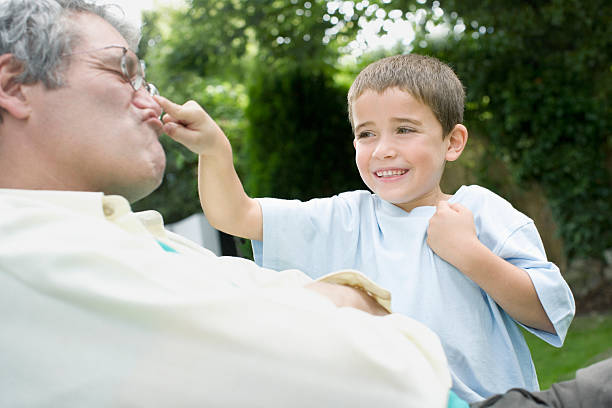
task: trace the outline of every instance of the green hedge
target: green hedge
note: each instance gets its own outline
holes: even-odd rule
[[[288,67],[272,73],[263,69],[258,70],[249,89],[249,104],[246,110],[246,117],[249,123],[244,146],[246,190],[254,197],[268,196],[306,200],[315,197],[329,196],[346,190],[363,188],[354,161],[353,136],[346,114],[346,89],[336,86],[327,73],[310,71],[300,67]]]

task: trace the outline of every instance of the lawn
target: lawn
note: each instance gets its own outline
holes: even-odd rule
[[[576,317],[571,325],[564,344],[562,348],[555,348],[525,331],[525,337],[530,348],[539,380],[541,389],[548,389],[552,383],[567,380],[574,378],[576,370],[601,360],[612,357],[612,312],[607,312]]]

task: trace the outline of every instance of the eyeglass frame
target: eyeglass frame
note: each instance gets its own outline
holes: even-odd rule
[[[120,65],[121,73],[123,77],[131,86],[135,92],[136,92],[143,88],[150,96],[160,95],[159,91],[155,85],[145,80],[145,62],[141,59],[137,59],[141,71],[132,79],[129,74],[127,67],[127,54],[130,50],[126,47],[121,45],[109,45],[91,50],[82,51],[71,53],[63,54],[62,57],[85,54],[91,53],[107,49],[116,48],[122,49],[123,53],[121,58]]]

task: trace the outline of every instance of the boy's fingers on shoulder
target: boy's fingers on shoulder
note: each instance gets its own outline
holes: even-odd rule
[[[448,203],[449,207],[455,210],[459,210],[463,208],[463,206],[461,204],[457,203]]]
[[[472,212],[468,208],[463,205],[459,203],[453,203],[451,204],[451,208],[452,208],[458,212],[467,212],[471,213]]]
[[[448,201],[443,200],[439,200],[436,206],[437,210],[444,210],[449,208],[450,206],[448,202]]]

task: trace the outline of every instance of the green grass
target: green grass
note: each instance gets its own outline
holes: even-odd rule
[[[571,379],[575,377],[575,370],[587,366],[603,359],[612,357],[612,311],[605,314],[588,315],[576,317],[571,325],[562,349],[553,347],[529,333],[524,333],[532,354],[541,389],[548,389],[552,383]]]

